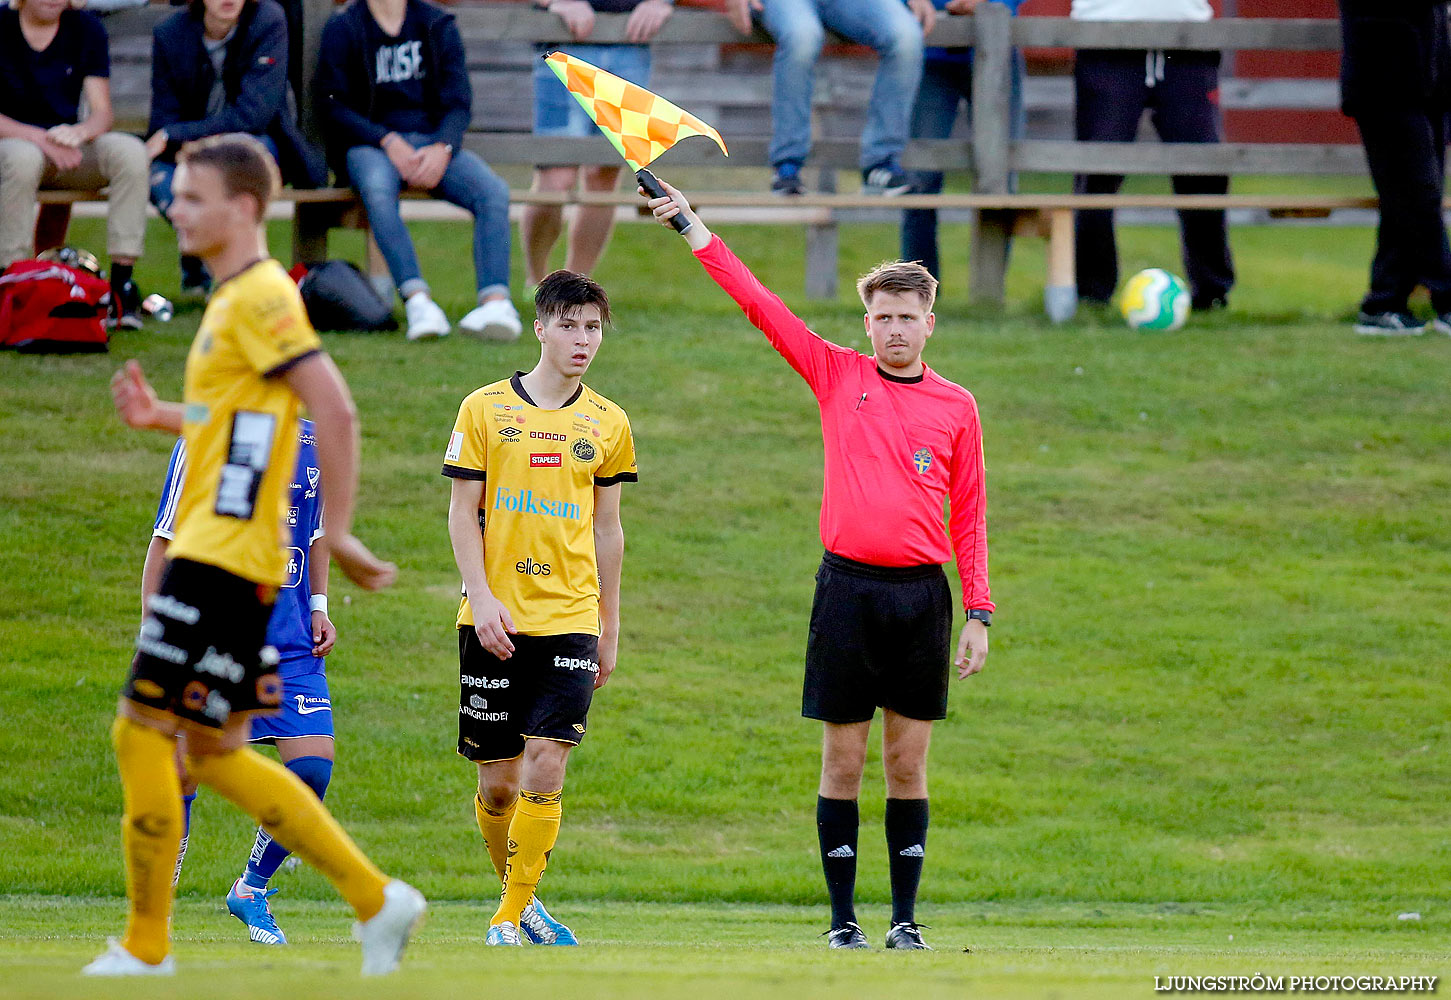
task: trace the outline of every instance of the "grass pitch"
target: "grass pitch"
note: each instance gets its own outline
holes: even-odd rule
[[[934,813],[920,914],[942,950],[933,956],[826,956],[815,936],[826,920],[812,828],[818,733],[796,716],[811,578],[819,557],[820,434],[809,392],[664,230],[623,226],[600,273],[619,315],[588,381],[632,414],[643,480],[625,491],[626,554],[620,672],[597,700],[589,738],[571,764],[564,829],[547,876],[545,897],[593,946],[545,965],[561,993],[871,991],[1148,994],[1154,974],[1437,973],[1448,949],[1451,701],[1444,684],[1451,560],[1446,524],[1451,434],[1443,403],[1451,340],[1364,341],[1345,324],[1363,287],[1371,236],[1360,230],[1243,229],[1233,232],[1241,278],[1232,309],[1168,336],[1139,336],[1096,314],[1057,329],[1039,319],[1040,247],[1015,246],[1010,311],[997,317],[969,307],[950,272],[928,363],[976,393],[986,433],[994,595],[1000,606],[985,674],[953,688],[951,717],[936,729],[930,775]],[[179,393],[182,359],[200,313],[185,309],[172,324],[118,337],[110,357],[0,358],[0,761],[0,991],[67,996],[73,971],[120,927],[119,790],[105,734],[139,614],[139,569],[170,441],[119,427],[104,385],[121,358],[139,357],[165,395]],[[472,821],[470,767],[454,756],[456,580],[444,525],[448,486],[437,471],[458,402],[472,388],[534,363],[532,347],[331,334],[325,341],[352,384],[363,417],[364,471],[358,533],[402,568],[399,586],[378,597],[333,584],[340,643],[330,665],[340,738],[330,805],[373,857],[438,900],[408,979],[386,995],[433,995],[485,975],[523,988],[539,961],[478,954],[494,880]],[[342,908],[315,874],[287,877],[277,911],[297,947],[260,956],[218,904],[251,844],[249,827],[230,806],[202,796],[176,925],[183,967],[240,993],[271,977],[323,995],[356,994]],[[732,245],[827,338],[861,345],[859,306],[801,301],[801,235],[785,228],[723,228]],[[871,760],[865,792],[859,892],[879,940],[887,895],[878,761]],[[452,315],[468,303],[463,227],[419,226],[425,270]],[[844,229],[843,279],[896,252],[894,233],[880,226]],[[1125,230],[1124,272],[1178,259],[1172,231]],[[154,225],[143,285],[175,281],[168,234]],[[944,260],[964,259],[966,234],[947,229]],[[77,240],[100,246],[99,227],[84,222]]]

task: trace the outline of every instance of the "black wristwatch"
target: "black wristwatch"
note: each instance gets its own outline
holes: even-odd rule
[[[991,627],[991,622],[992,612],[985,609],[976,608],[968,610],[966,614],[968,620],[976,620],[981,621],[987,627]]]

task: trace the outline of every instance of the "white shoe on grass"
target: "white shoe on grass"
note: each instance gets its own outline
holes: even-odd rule
[[[516,309],[507,298],[489,300],[472,310],[459,321],[460,330],[484,340],[503,342],[513,342],[521,336],[522,323]]]
[[[446,337],[450,331],[450,324],[443,310],[426,293],[420,292],[407,299],[405,305],[407,324],[406,338],[410,341]]]
[[[404,950],[412,933],[420,923],[426,911],[426,901],[418,890],[400,880],[392,880],[384,888],[384,906],[370,920],[353,924],[353,937],[361,943],[363,955],[361,974],[366,976],[388,974],[397,969]]]
[[[106,951],[82,969],[82,975],[104,977],[139,976],[169,976],[175,974],[175,962],[171,955],[166,956],[161,962],[153,965],[138,958],[125,949],[121,943],[113,938],[107,938],[108,947]]]

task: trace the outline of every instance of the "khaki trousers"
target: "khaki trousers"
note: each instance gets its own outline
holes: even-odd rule
[[[34,229],[39,189],[108,189],[108,223],[107,250],[110,258],[139,258],[144,248],[149,163],[143,142],[133,135],[111,132],[102,135],[81,147],[82,161],[76,168],[62,171],[49,161],[38,146],[24,139],[0,139],[0,270],[17,260],[34,257]]]

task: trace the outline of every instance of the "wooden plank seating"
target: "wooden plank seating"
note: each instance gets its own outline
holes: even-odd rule
[[[1045,307],[1055,322],[1069,318],[1075,307],[1072,212],[1090,208],[1257,208],[1273,218],[1329,215],[1334,210],[1375,207],[1375,199],[1328,195],[1250,195],[1198,196],[1121,194],[1109,196],[1010,193],[1010,179],[1015,172],[1159,174],[1366,174],[1364,155],[1358,146],[1302,144],[1226,144],[1100,143],[1010,139],[1008,128],[1008,68],[1012,46],[1139,48],[1333,50],[1340,44],[1336,23],[1309,19],[1225,19],[1198,24],[1154,22],[1086,23],[1063,18],[1012,18],[1001,4],[987,3],[972,17],[943,18],[930,40],[935,44],[974,45],[974,112],[970,138],[911,142],[902,159],[908,168],[972,172],[972,194],[912,195],[889,199],[834,191],[835,171],[857,166],[856,136],[818,138],[808,167],[819,168],[823,190],[790,200],[756,192],[691,190],[692,201],[699,206],[781,210],[782,219],[798,222],[807,214],[806,291],[811,297],[830,298],[837,294],[838,213],[845,210],[927,208],[968,210],[975,213],[969,290],[975,301],[1002,304],[1009,238],[1040,237],[1048,240]],[[616,164],[619,156],[603,138],[550,138],[491,130],[477,112],[465,144],[495,166],[551,163]],[[555,16],[517,3],[464,3],[453,7],[470,52],[497,44],[568,43],[567,32]],[[360,204],[348,188],[285,192],[281,200],[293,206],[293,259],[307,263],[327,258],[327,232],[338,227],[366,228]],[[667,154],[659,168],[668,177],[672,167],[767,167],[767,140],[760,135],[728,136],[729,160],[708,142],[687,143]],[[677,10],[655,41],[656,48],[681,45],[712,52],[742,39],[719,13]],[[513,191],[510,200],[522,204],[641,204],[633,189],[607,193]],[[140,52],[138,42],[169,9],[151,7],[117,14],[106,20],[114,41]],[[310,78],[323,20],[332,11],[332,0],[304,0],[305,68]],[[700,73],[682,78],[704,98],[716,82],[730,82],[729,90],[769,95],[769,78],[743,88],[707,61]],[[116,101],[119,126],[141,131],[146,114],[134,88]],[[622,41],[626,15],[600,15],[591,41]],[[43,203],[60,204],[103,197],[100,192],[45,192]],[[303,102],[303,127],[314,129],[309,103]],[[759,29],[747,42],[770,44]],[[382,265],[370,252],[370,271]]]

